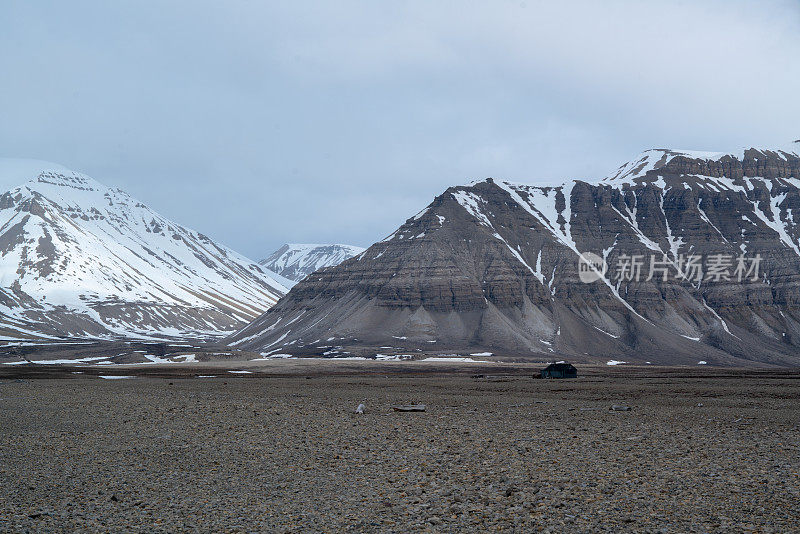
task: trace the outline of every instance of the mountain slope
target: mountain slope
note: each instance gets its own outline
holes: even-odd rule
[[[780,150],[749,149],[737,154],[713,154],[666,150],[647,151],[607,179],[592,182],[573,180],[557,186],[542,187],[489,180],[449,189],[390,236],[357,257],[307,278],[259,319],[227,340],[236,346],[258,351],[333,356],[338,354],[490,352],[504,356],[541,359],[566,358],[578,361],[623,361],[697,365],[698,361],[722,365],[797,365],[800,361],[800,230],[800,144]],[[706,279],[717,255],[762,259],[758,280]],[[642,256],[646,276],[651,258],[664,262],[668,277],[629,279],[616,268],[635,256]],[[604,276],[592,283],[582,283],[579,274],[579,253],[593,252],[610,266]],[[700,280],[679,278],[689,256],[699,256],[710,269]]]
[[[339,244],[320,245],[316,244],[286,244],[258,263],[271,271],[295,282],[298,282],[319,269],[337,265],[346,260],[363,252],[365,249],[356,246]]]
[[[32,180],[0,196],[0,338],[96,337],[213,337],[236,329],[274,304],[288,290],[268,276],[258,265],[206,237],[166,219],[118,189],[107,188],[87,176],[51,164],[11,161],[0,162],[0,169],[12,174],[22,169]]]

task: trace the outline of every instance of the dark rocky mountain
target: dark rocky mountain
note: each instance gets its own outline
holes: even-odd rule
[[[88,177],[53,164],[15,160],[0,160],[0,173],[4,179],[29,180],[22,185],[0,196],[0,340],[33,340],[75,338],[111,339],[116,338],[172,339],[177,338],[217,338],[229,334],[260,315],[287,291],[260,266],[201,234],[170,221],[118,189],[108,188]]]
[[[491,352],[498,356],[548,360],[650,362],[654,364],[799,365],[800,359],[800,143],[781,150],[749,149],[737,154],[650,150],[599,182],[574,180],[555,186],[518,185],[491,179],[449,189],[390,236],[339,266],[321,270],[295,286],[275,307],[227,340],[235,346],[260,352],[305,355],[441,354]],[[609,267],[602,277],[590,268],[597,281],[584,283],[579,272],[580,253],[592,252]],[[633,276],[639,264],[642,276]]]
[[[266,258],[258,262],[260,265],[284,278],[289,280],[288,285],[292,286],[314,272],[322,268],[338,265],[342,262],[363,252],[365,249],[356,246],[340,244],[285,244]]]

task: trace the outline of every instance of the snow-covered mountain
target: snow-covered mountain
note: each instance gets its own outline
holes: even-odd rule
[[[551,186],[525,185],[490,179],[448,189],[389,236],[356,257],[304,279],[264,315],[226,340],[232,345],[249,350],[307,356],[483,353],[538,360],[608,361],[692,365],[800,365],[800,141],[785,147],[717,153],[662,149],[648,150],[604,179],[572,180]],[[590,264],[582,253],[595,255]]]
[[[1,182],[30,180],[0,196],[0,339],[27,339],[73,337],[101,338],[122,337],[161,338],[180,337],[217,337],[242,326],[273,305],[288,290],[258,265],[201,234],[170,221],[119,189],[111,189],[84,175],[54,164],[22,160],[0,160]]]
[[[265,259],[261,260],[259,264],[276,273],[297,283],[312,273],[320,269],[337,265],[350,258],[362,253],[365,249],[357,246],[338,244],[285,244]]]

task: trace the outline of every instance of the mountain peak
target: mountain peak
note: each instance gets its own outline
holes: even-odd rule
[[[293,244],[289,243],[284,245],[267,257],[258,263],[269,270],[293,281],[298,282],[319,269],[336,265],[363,252],[365,249],[355,246],[343,244]]]
[[[797,365],[800,315],[795,307],[800,259],[800,180],[786,178],[800,174],[800,158],[772,151],[747,150],[742,160],[722,154],[657,149],[647,151],[619,172],[620,181],[598,183],[572,179],[561,186],[525,185],[496,180],[451,187],[416,215],[358,257],[316,272],[299,282],[277,305],[226,341],[244,350],[331,357],[463,354],[490,352],[508,357],[604,362],[610,359],[664,364]],[[641,259],[641,271],[625,274],[636,258]],[[587,270],[587,252],[593,252],[592,268]],[[687,273],[689,257],[698,265]]]
[[[91,192],[100,192],[104,193],[112,190],[110,188],[83,174],[67,170],[47,170],[39,173],[38,176],[22,185],[31,190],[39,192],[43,194],[58,192],[61,196],[70,195],[70,192],[78,191]]]
[[[241,326],[274,304],[287,290],[258,265],[198,233],[170,221],[119,189],[109,188],[87,176],[47,162],[3,160],[3,168],[16,180],[28,180],[0,197],[0,218],[4,221],[0,234],[0,330],[24,337],[76,336],[95,337],[137,336],[152,337],[188,336],[213,337]]]
[[[7,189],[13,196],[20,192],[24,196],[30,196],[29,192],[36,193],[60,205],[105,205],[109,203],[103,199],[113,196],[117,202],[131,200],[130,196],[120,190],[112,189],[81,173],[73,171],[59,164],[39,160],[23,159],[0,158],[0,185],[7,185]]]
[[[15,158],[0,158],[0,191],[5,191],[29,182],[37,180],[40,175],[47,172],[70,173],[73,172],[62,165],[42,160]]]

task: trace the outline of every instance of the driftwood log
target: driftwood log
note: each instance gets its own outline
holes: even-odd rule
[[[422,404],[415,405],[396,405],[392,406],[393,411],[406,412],[426,412],[426,405]]]

